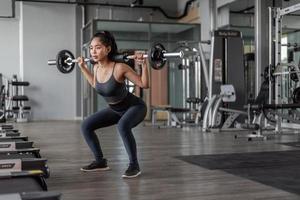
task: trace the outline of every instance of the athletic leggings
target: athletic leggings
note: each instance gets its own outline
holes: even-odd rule
[[[143,121],[146,114],[147,110],[145,103],[139,98],[130,93],[122,102],[115,105],[110,105],[109,107],[99,111],[86,118],[83,122],[81,126],[81,131],[88,145],[92,151],[97,162],[101,162],[103,155],[99,141],[95,131],[97,129],[117,124],[117,128],[120,135],[122,139],[126,150],[129,157],[130,165],[138,165],[137,152],[135,139],[131,129],[138,125],[139,123]]]

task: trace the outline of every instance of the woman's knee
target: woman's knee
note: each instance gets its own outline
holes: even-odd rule
[[[125,136],[126,133],[131,131],[131,128],[129,124],[127,123],[125,123],[121,121],[119,121],[119,123],[117,125],[118,132],[122,135],[124,134]]]
[[[144,104],[143,104],[139,106],[137,110],[138,110],[138,117],[140,121],[143,121],[146,116],[147,112],[147,106]]]
[[[82,134],[86,134],[90,132],[91,131],[93,131],[92,127],[88,120],[84,120],[81,125],[81,130]]]

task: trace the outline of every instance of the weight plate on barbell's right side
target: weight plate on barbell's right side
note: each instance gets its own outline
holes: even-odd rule
[[[68,73],[72,72],[75,66],[75,63],[73,63],[70,65],[69,65],[65,62],[68,58],[75,59],[75,58],[71,52],[67,50],[61,50],[57,55],[56,60],[56,64],[59,71],[63,73]]]
[[[296,71],[295,67],[292,67],[290,71],[291,72],[290,75],[290,79],[296,83],[299,81],[298,77],[298,73],[297,75],[298,72],[296,74]]]
[[[158,70],[162,69],[166,63],[166,58],[165,60],[164,55],[165,49],[163,45],[159,43],[157,43],[153,45],[148,52],[148,59],[149,63],[153,69]]]
[[[294,103],[296,104],[300,103],[300,87],[296,87],[298,88],[295,88],[294,92],[293,90],[292,98]]]

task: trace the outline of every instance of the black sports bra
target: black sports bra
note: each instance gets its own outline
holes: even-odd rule
[[[108,81],[107,81],[103,83],[98,82],[97,77],[96,79],[96,83],[95,88],[97,92],[98,93],[103,96],[107,103],[111,104],[116,103],[121,101],[127,96],[128,92],[125,82],[121,83],[116,80],[114,76],[114,71],[116,63],[115,63],[113,67],[113,70],[111,76]]]

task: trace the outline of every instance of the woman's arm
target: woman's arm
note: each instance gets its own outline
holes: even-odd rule
[[[95,82],[96,84],[95,78],[96,80],[96,75],[95,70],[96,66],[95,64],[93,69],[94,73],[91,73],[86,64],[83,57],[79,57],[78,59],[77,57],[79,67],[80,67],[82,73],[92,87],[95,88]]]
[[[129,80],[139,87],[146,89],[149,88],[149,75],[147,62],[142,58],[142,54],[138,55],[137,55],[135,59],[139,65],[140,63],[142,68],[142,73],[143,74],[139,75],[131,68],[127,65],[125,64],[121,64],[124,66],[122,66],[124,70],[124,76]]]

